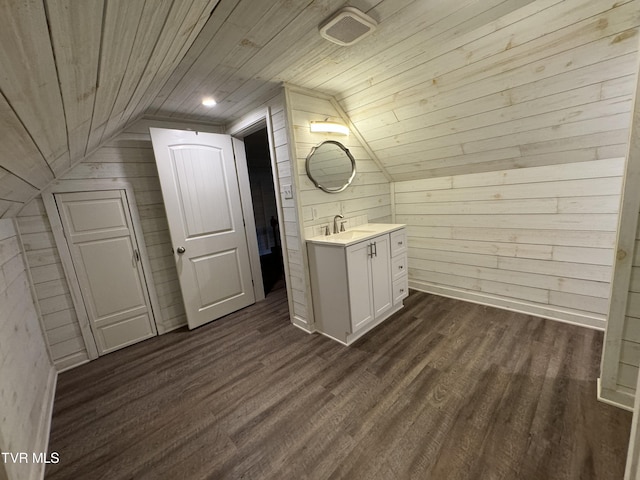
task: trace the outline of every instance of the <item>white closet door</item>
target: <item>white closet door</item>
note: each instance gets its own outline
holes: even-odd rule
[[[156,329],[129,210],[125,192],[121,190],[109,190],[58,194],[54,195],[58,209],[94,337],[100,354],[108,353],[156,335]]]

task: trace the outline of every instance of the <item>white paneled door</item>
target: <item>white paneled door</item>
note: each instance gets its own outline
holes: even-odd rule
[[[126,195],[125,190],[108,190],[54,194],[76,274],[99,354],[108,353],[156,335],[156,329]]]
[[[195,328],[255,302],[249,256],[234,155],[231,136],[225,135],[187,131],[151,128],[151,134],[179,277],[189,328]]]

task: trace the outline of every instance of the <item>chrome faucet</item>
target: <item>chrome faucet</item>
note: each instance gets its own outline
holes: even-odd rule
[[[333,233],[335,234],[339,233],[339,230],[337,221],[338,219],[342,219],[344,218],[343,215],[337,214],[339,215],[334,216],[334,222]]]

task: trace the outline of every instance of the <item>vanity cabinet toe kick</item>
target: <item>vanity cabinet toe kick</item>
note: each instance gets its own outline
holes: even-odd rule
[[[344,245],[309,241],[307,245],[309,258],[314,317],[317,331],[346,345],[350,344],[403,307],[403,300],[408,294],[406,233],[404,225],[388,224],[385,233],[380,233],[362,240]]]

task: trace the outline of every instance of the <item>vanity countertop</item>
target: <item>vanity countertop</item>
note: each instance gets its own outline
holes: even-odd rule
[[[371,223],[361,224],[346,231],[335,234],[328,235],[322,235],[306,239],[306,241],[311,243],[344,247],[367,240],[376,236],[404,228],[405,224],[393,224]]]

